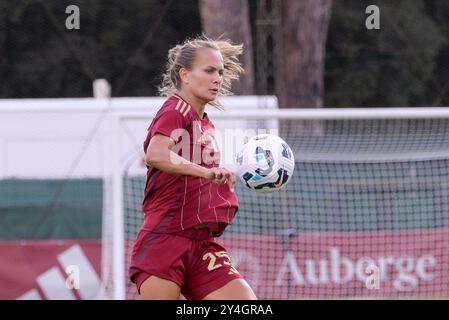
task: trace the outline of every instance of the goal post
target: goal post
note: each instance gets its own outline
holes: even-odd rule
[[[428,107],[430,108],[322,109],[231,110],[224,112],[210,111],[209,116],[216,125],[222,150],[223,165],[232,165],[233,154],[249,135],[269,132],[281,135],[294,151],[296,164],[292,179],[285,188],[273,194],[257,194],[245,189],[238,182],[236,190],[239,197],[240,207],[234,222],[217,241],[225,245],[234,263],[261,299],[362,298],[442,297],[449,296],[449,240],[449,108]],[[127,272],[131,247],[143,219],[141,208],[146,170],[142,162],[143,153],[142,146],[149,124],[156,113],[150,112],[117,110],[114,114],[114,134],[110,134],[112,180],[105,184],[103,223],[104,227],[103,264],[103,275],[110,275],[108,284],[104,286],[107,297],[117,299],[138,299],[135,286],[129,282]],[[127,150],[125,156],[121,151],[124,145]],[[307,123],[315,123],[312,131]]]

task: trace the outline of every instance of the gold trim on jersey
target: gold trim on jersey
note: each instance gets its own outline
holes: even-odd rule
[[[175,110],[179,111],[183,116],[184,117],[188,114],[191,109],[191,105],[190,105],[184,101],[182,99],[176,96],[176,98],[178,98],[178,102],[175,108]]]

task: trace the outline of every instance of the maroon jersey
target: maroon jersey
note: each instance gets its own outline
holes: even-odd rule
[[[238,201],[235,193],[231,191],[227,183],[220,185],[198,177],[172,175],[149,166],[147,173],[147,180],[145,189],[143,205],[144,213],[144,223],[142,230],[151,231],[159,233],[173,233],[207,222],[217,222],[221,227],[220,234],[226,225],[231,223],[238,209]],[[145,153],[152,137],[158,133],[172,138],[176,143],[173,151],[190,161],[209,168],[219,166],[220,154],[214,136],[214,126],[205,112],[202,120],[198,114],[191,105],[175,94],[167,99],[153,120],[148,130],[148,134],[144,144]]]

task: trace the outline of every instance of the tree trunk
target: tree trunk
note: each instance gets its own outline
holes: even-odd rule
[[[243,43],[244,47],[241,62],[246,72],[240,78],[239,82],[233,84],[233,93],[240,95],[250,95],[254,94],[254,72],[252,48],[252,39],[249,18],[249,10],[247,0],[200,0],[199,5],[203,32],[207,37],[216,38],[223,35],[225,39],[229,39],[234,43]]]
[[[282,0],[282,42],[283,46],[281,86],[282,90],[279,92],[280,108],[318,108],[323,107],[324,82],[325,50],[328,28],[331,12],[332,0]],[[321,125],[316,121],[309,121],[298,125],[297,121],[294,129],[292,124],[285,126],[283,131],[292,134],[292,129],[297,133],[307,133],[321,134]]]
[[[332,0],[283,0],[282,17],[283,57],[283,90],[280,96],[280,103],[283,108],[317,108],[323,106],[324,78],[325,48],[330,17]]]

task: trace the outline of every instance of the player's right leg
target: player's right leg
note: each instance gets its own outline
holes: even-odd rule
[[[232,280],[225,285],[218,289],[210,293],[202,299],[206,300],[258,300],[255,294],[247,282],[242,278],[240,279],[236,279]]]
[[[154,276],[151,276],[145,280],[140,287],[140,295],[143,300],[178,300],[180,297],[180,287],[174,282]]]

